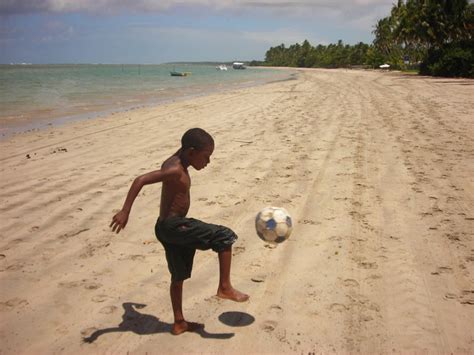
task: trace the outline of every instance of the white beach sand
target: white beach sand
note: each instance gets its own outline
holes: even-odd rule
[[[474,353],[474,80],[426,78],[386,72],[331,70],[301,70],[298,79],[198,98],[22,134],[0,141],[1,180],[0,267],[0,353],[219,353],[404,352]],[[192,179],[190,216],[231,227],[240,237],[234,248],[232,275],[234,286],[251,295],[250,301],[240,304],[214,298],[218,279],[218,258],[212,251],[196,253],[193,276],[184,287],[184,312],[187,319],[206,323],[205,332],[171,336],[172,313],[169,298],[169,275],[162,246],[155,240],[154,225],[159,209],[160,185],[145,187],[135,203],[127,228],[117,236],[108,229],[113,214],[121,207],[133,178],[160,167],[161,162],[178,149],[180,137],[188,127],[203,127],[213,135],[217,145],[209,167],[199,172],[191,170]],[[254,230],[254,215],[265,205],[283,206],[291,212],[295,225],[290,240],[273,248],[259,240]],[[93,343],[84,343],[82,338],[93,335]]]

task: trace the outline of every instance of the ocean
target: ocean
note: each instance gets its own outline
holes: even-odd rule
[[[5,137],[17,132],[33,129],[39,129],[52,124],[60,124],[68,121],[94,117],[103,114],[138,107],[155,105],[185,98],[249,86],[253,86],[275,81],[290,79],[296,71],[248,67],[244,70],[235,70],[230,66],[227,71],[217,70],[215,65],[195,64],[124,65],[92,64],[75,65],[65,64],[63,65],[0,65],[0,135]],[[169,75],[172,70],[191,72],[191,76],[177,77]]]

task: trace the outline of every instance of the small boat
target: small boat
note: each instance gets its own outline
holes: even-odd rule
[[[238,62],[234,62],[233,65],[233,69],[246,69],[246,65],[245,67],[244,63]]]
[[[227,71],[228,69],[226,65],[225,64],[221,64],[221,65],[216,66],[216,69],[222,71]]]
[[[170,71],[170,75],[173,76],[178,76],[182,77],[191,75],[193,73],[189,72],[184,72]]]

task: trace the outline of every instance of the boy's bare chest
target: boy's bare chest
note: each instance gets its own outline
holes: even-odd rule
[[[174,181],[170,185],[171,189],[175,191],[177,193],[185,193],[189,192],[191,185],[191,180],[189,174],[184,173],[179,176],[179,178]]]
[[[183,174],[179,182],[183,189],[185,189],[189,190],[191,186],[191,180],[189,174]]]

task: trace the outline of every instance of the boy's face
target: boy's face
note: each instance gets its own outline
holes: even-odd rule
[[[210,157],[212,154],[214,150],[214,146],[215,145],[211,144],[199,150],[195,149],[192,150],[190,156],[190,165],[197,170],[200,170],[207,166],[210,162]]]

